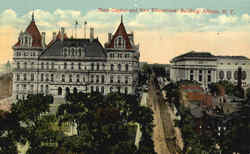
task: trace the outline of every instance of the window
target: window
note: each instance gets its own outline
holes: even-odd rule
[[[93,72],[94,68],[94,63],[91,63],[91,69]]]
[[[52,83],[54,80],[54,76],[55,75],[51,74],[51,79]]]
[[[78,48],[78,56],[81,56],[81,48]]]
[[[97,85],[96,90],[96,92],[99,92],[99,87]]]
[[[99,83],[99,75],[96,75],[96,83]]]
[[[101,93],[105,94],[104,93],[104,86],[102,86],[101,89]]]
[[[64,63],[64,69],[67,69],[67,63]]]
[[[113,91],[113,87],[110,87],[110,93],[114,92]]]
[[[200,83],[202,80],[202,75],[200,73],[199,78]]]
[[[211,82],[211,75],[208,75],[208,82]]]
[[[44,69],[44,63],[42,61],[41,65],[41,69]]]
[[[220,71],[219,74],[220,81],[221,80],[225,79],[224,78],[224,71]]]
[[[121,37],[123,36],[119,36],[115,39],[115,43],[114,47],[117,48],[125,48],[125,40]]]
[[[73,92],[75,94],[77,94],[77,89],[78,88],[74,87]]]
[[[92,85],[91,87],[91,93],[95,92],[94,91],[94,89]]]
[[[118,64],[118,70],[121,71],[121,64]]]
[[[102,75],[101,80],[102,83],[104,83],[105,79],[105,77],[106,76]]]
[[[16,87],[16,91],[19,91],[19,84],[17,84]]]
[[[129,69],[129,67],[127,63],[125,66],[126,71],[130,70]]]
[[[100,67],[98,62],[97,65],[97,70],[99,70],[99,66]]]
[[[45,87],[45,93],[48,94],[49,92],[49,88],[47,84]]]
[[[81,63],[78,63],[78,69],[81,70]]]
[[[69,75],[69,82],[72,82],[72,75]]]
[[[17,81],[21,80],[20,79],[20,75],[18,73],[16,76]]]
[[[21,63],[17,62],[17,69],[20,69],[20,64]]]
[[[25,72],[23,75],[23,80],[26,81],[27,80],[27,76]]]
[[[71,56],[75,56],[74,51],[75,51],[74,48],[71,48]]]
[[[73,71],[74,67],[74,63],[71,63],[71,68]]]
[[[231,71],[227,71],[227,78],[229,81],[232,77],[232,72]]]
[[[30,84],[30,91],[33,92],[34,88],[34,87],[33,83],[31,86]]]
[[[65,82],[65,75],[62,75],[62,82]]]
[[[41,74],[41,81],[45,80],[44,79],[44,74]]]
[[[80,82],[80,75],[78,73],[76,77],[77,79],[76,78],[77,82]]]
[[[61,96],[62,94],[62,88],[60,86],[58,89],[58,95]]]
[[[120,83],[120,76],[117,77],[117,82]]]
[[[122,92],[121,91],[121,87],[117,87],[118,93]]]
[[[32,72],[31,77],[31,81],[34,81],[34,74]]]
[[[128,89],[129,88],[125,87],[125,94],[128,94]]]
[[[46,68],[49,69],[49,63],[47,61],[46,65]]]
[[[63,53],[66,58],[67,54],[67,48],[65,46],[64,51]]]
[[[194,77],[193,72],[195,71],[191,70],[190,71],[190,80],[193,81],[194,79]]]
[[[111,65],[111,71],[115,70],[114,69],[114,65],[112,63]]]
[[[110,76],[110,83],[113,83],[113,76]]]
[[[128,84],[128,76],[125,76],[125,84]]]

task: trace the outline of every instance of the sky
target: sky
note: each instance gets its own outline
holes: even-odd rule
[[[79,38],[84,36],[83,22],[87,20],[87,37],[89,37],[89,28],[94,27],[96,35],[103,45],[107,40],[109,32],[114,32],[119,24],[121,15],[123,15],[123,19],[127,32],[134,31],[135,42],[140,45],[140,61],[146,61],[149,63],[158,63],[167,64],[174,57],[192,50],[197,51],[211,52],[216,55],[241,55],[250,57],[250,0],[211,0],[207,1],[195,0],[155,0],[153,1],[145,0],[73,0],[69,1],[59,0],[10,0],[1,2],[0,9],[0,63],[5,63],[9,60],[12,60],[13,52],[12,47],[17,41],[19,33],[27,27],[31,20],[31,15],[34,10],[36,24],[41,32],[46,32],[46,41],[49,42],[52,38],[52,32],[58,32],[60,27],[65,27],[68,36],[72,35]],[[76,19],[79,23],[77,30],[73,27]]]

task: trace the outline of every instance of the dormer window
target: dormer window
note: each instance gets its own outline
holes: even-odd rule
[[[114,47],[117,48],[125,48],[125,41],[122,36],[118,36],[115,40],[115,44]]]
[[[32,45],[32,38],[29,34],[25,33],[23,35],[22,33],[20,37],[21,39],[21,45],[27,47],[31,47]]]

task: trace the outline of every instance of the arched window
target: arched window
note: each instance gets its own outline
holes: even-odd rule
[[[110,68],[112,72],[114,70],[114,66],[115,65],[111,64],[111,68]]]
[[[118,64],[118,70],[121,71],[121,64]]]
[[[58,89],[58,95],[61,96],[62,94],[62,88],[60,86]]]
[[[70,90],[69,87],[66,87],[65,92],[66,90],[66,96],[70,94]]]
[[[74,87],[73,92],[75,94],[77,94],[77,89],[78,88]]]

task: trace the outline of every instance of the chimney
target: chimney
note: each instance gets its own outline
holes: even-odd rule
[[[108,33],[108,43],[111,43],[112,35],[112,33]]]
[[[56,40],[56,32],[53,32],[53,38],[51,39]]]
[[[91,27],[90,30],[90,42],[92,42],[94,38],[94,28]]]
[[[65,40],[64,39],[65,28],[63,27],[61,27],[61,41]]]
[[[44,49],[46,45],[45,42],[45,37],[46,33],[44,32],[42,32],[42,46]]]

